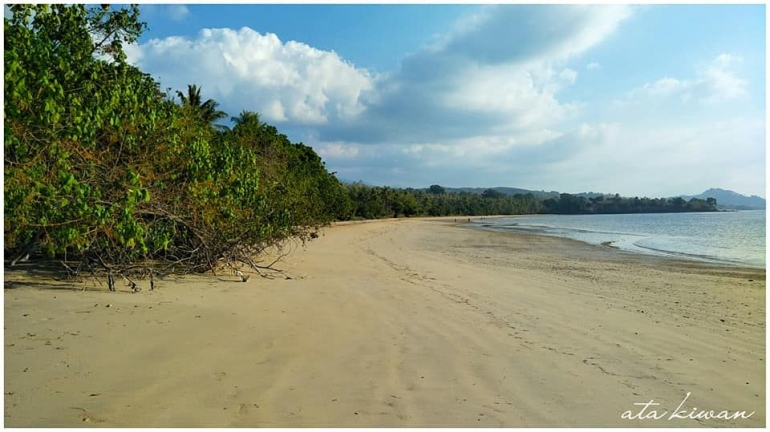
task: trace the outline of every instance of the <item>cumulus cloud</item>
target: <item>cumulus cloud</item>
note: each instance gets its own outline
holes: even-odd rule
[[[316,49],[300,42],[283,42],[274,34],[261,34],[251,29],[204,29],[194,38],[170,37],[152,40],[127,49],[130,61],[159,78],[163,86],[177,90],[194,83],[202,86],[204,95],[220,101],[224,109],[236,112],[245,109],[259,111],[267,121],[282,122],[287,126],[316,125],[319,141],[371,143],[459,139],[485,134],[521,133],[530,128],[543,129],[570,116],[578,105],[558,101],[558,92],[577,81],[578,72],[562,66],[568,59],[585,51],[607,37],[632,11],[627,6],[602,6],[504,5],[486,7],[459,23],[450,31],[403,60],[400,69],[389,74],[376,76],[343,60],[335,53]]]
[[[332,125],[321,130],[321,139],[361,142],[395,142],[402,140],[459,139],[493,134],[522,133],[531,128],[543,129],[567,118],[576,110],[577,105],[558,101],[558,91],[576,82],[578,75],[573,69],[559,67],[572,57],[581,54],[611,34],[623,20],[631,15],[632,9],[626,6],[505,5],[485,7],[478,13],[466,18],[432,44],[405,58],[399,70],[379,81],[377,98],[369,99],[365,110],[354,121]]]
[[[493,128],[500,130],[520,130],[532,127],[545,127],[564,118],[570,110],[570,106],[561,104],[554,95],[563,84],[574,83],[575,73],[567,69],[558,75],[552,74],[538,83],[531,71],[513,66],[509,67],[489,67],[473,68],[457,77],[458,85],[436,100],[444,109],[461,110],[469,110],[489,116],[506,116]],[[475,134],[480,131],[471,129]]]
[[[600,64],[596,62],[593,62],[586,65],[586,67],[587,70],[598,70],[602,68],[601,64]]]
[[[695,67],[696,77],[688,79],[681,79],[669,77],[665,77],[632,90],[624,98],[615,102],[619,105],[626,103],[647,99],[658,100],[678,98],[683,102],[688,102],[692,100],[705,103],[714,103],[739,99],[748,95],[747,88],[748,84],[747,80],[740,78],[736,72],[737,67],[742,61],[742,57],[722,53],[706,64]]]
[[[345,61],[333,52],[319,50],[299,42],[291,41],[284,43],[273,33],[262,34],[244,26],[241,30],[223,29],[202,29],[195,38],[169,37],[162,39],[153,39],[143,44],[127,48],[129,61],[158,77],[163,85],[176,89],[182,89],[193,83],[202,86],[204,96],[220,101],[224,109],[238,112],[243,109],[259,111],[268,122],[292,122],[298,124],[322,124],[334,119],[343,119],[354,116],[363,110],[362,96],[373,88],[375,77]]]
[[[400,185],[427,184],[439,181],[451,184],[463,178],[473,178],[477,184],[537,184],[526,176],[538,176],[547,167],[555,166],[581,151],[587,130],[561,132],[557,129],[563,122],[572,120],[579,110],[578,104],[559,101],[559,92],[577,82],[579,73],[565,66],[569,59],[588,50],[610,35],[633,10],[623,6],[517,6],[489,6],[462,21],[432,44],[406,57],[397,71],[373,80],[371,90],[358,99],[361,108],[353,115],[320,125],[314,144],[330,166],[345,178],[356,179],[358,174],[366,173],[366,179],[379,179],[383,184]]]

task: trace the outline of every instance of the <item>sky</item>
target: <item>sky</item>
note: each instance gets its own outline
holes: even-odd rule
[[[590,191],[652,197],[697,194],[713,186],[765,197],[765,78],[766,58],[765,5],[260,5],[143,5],[139,7],[149,29],[136,44],[126,48],[129,61],[160,80],[162,89],[183,90],[190,84],[202,86],[202,97],[215,99],[230,116],[251,109],[294,141],[311,145],[340,179],[397,187],[489,187],[504,186],[573,193]]]

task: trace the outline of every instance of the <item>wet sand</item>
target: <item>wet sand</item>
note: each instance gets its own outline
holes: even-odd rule
[[[54,279],[51,274],[40,275],[30,263],[5,272],[5,425],[9,427],[91,426],[114,427],[248,426],[252,427],[491,426],[741,426],[765,426],[765,272],[658,258],[551,237],[489,233],[458,225],[450,218],[343,224],[324,230],[324,236],[293,252],[277,266],[285,271],[268,280],[255,275],[245,284],[232,274],[164,278],[155,290],[133,294],[120,283],[116,294],[87,278],[80,282]],[[677,418],[703,411],[755,413],[746,418],[700,420]],[[639,419],[654,410],[660,419]]]

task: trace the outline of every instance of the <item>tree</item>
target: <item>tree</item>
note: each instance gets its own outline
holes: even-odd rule
[[[211,99],[202,102],[201,88],[194,84],[188,86],[187,94],[177,90],[177,95],[180,99],[183,107],[189,108],[202,122],[210,124],[218,128],[225,128],[221,125],[214,125],[216,121],[227,117],[227,113],[218,109],[219,103]]]
[[[231,117],[231,121],[235,123],[235,127],[252,127],[256,128],[261,125],[260,120],[259,114],[255,112],[246,110],[242,110],[238,117]]]
[[[122,45],[135,41],[146,26],[138,20],[138,7],[107,11],[98,7],[55,5],[10,5],[12,17],[4,19],[5,45],[5,248],[12,250],[38,244],[50,255],[121,246],[127,256],[135,257],[148,250],[152,241],[136,215],[136,210],[149,200],[150,196],[144,180],[152,170],[138,161],[160,143],[157,130],[168,125],[171,108],[164,102],[157,85],[148,75],[125,63]]]
[[[499,199],[505,197],[505,194],[499,191],[492,189],[487,189],[482,193],[482,197],[486,198],[495,199]]]
[[[673,206],[676,209],[682,209],[686,205],[686,201],[682,198],[680,197],[676,197],[668,200],[669,204]]]
[[[428,193],[436,195],[441,195],[446,193],[444,188],[442,186],[438,185],[431,185],[428,190]]]

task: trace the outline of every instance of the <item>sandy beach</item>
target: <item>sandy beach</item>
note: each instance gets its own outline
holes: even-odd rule
[[[310,427],[650,426],[655,427],[706,426],[764,427],[765,423],[765,270],[725,267],[653,257],[556,238],[483,232],[447,219],[385,220],[326,228],[320,238],[296,249],[277,266],[284,271],[268,279],[254,274],[246,284],[231,274],[163,278],[155,291],[130,292],[121,282],[115,294],[87,277],[80,282],[54,279],[50,274],[36,275],[31,264],[5,270],[4,419],[6,427],[96,426],[101,427]],[[727,419],[681,418],[703,411],[725,412]]]

